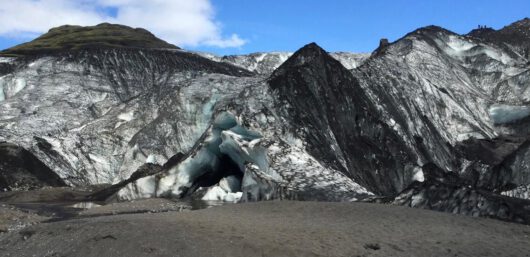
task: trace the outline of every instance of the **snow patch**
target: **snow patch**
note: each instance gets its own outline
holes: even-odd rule
[[[470,50],[471,49],[477,45],[475,44],[473,44],[467,41],[466,41],[454,36],[450,36],[448,41],[447,44],[451,49],[457,52],[461,52]]]
[[[512,60],[510,57],[503,53],[496,50],[492,50],[492,49],[487,48],[483,50],[485,54],[491,58],[500,62],[504,64],[509,64]]]
[[[147,157],[146,162],[146,163],[157,164],[156,157],[153,155],[151,154]]]
[[[119,114],[117,118],[124,121],[130,121],[134,119],[134,110],[133,110]]]
[[[456,36],[450,36],[448,41],[444,42],[447,47],[443,47],[444,44],[439,40],[436,40],[438,45],[445,49],[446,53],[452,56],[459,58],[484,54],[491,58],[504,64],[508,64],[513,62],[512,58],[502,52],[487,45],[477,44],[468,41]]]
[[[425,198],[422,191],[420,194],[413,195],[411,201],[411,205],[409,206],[413,207],[420,206],[420,205],[424,200]]]
[[[423,182],[424,180],[424,174],[422,169],[420,168],[415,169],[417,170],[413,176],[412,180],[415,181]]]
[[[292,57],[292,53],[279,53],[278,56],[280,60],[281,63],[283,63],[288,60],[288,57],[289,59],[291,55]]]
[[[266,53],[263,53],[259,54],[256,58],[256,62],[259,63],[263,61],[267,55]]]

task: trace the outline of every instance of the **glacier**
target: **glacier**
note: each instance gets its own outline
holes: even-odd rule
[[[73,187],[113,185],[112,196],[101,200],[128,200],[153,197],[184,198],[238,202],[279,199],[338,201],[367,201],[393,198],[392,203],[430,208],[435,199],[430,199],[426,193],[459,186],[454,192],[489,192],[475,199],[503,194],[528,199],[530,145],[529,132],[530,70],[524,44],[504,43],[470,34],[460,35],[436,26],[418,29],[391,43],[383,44],[371,54],[329,53],[312,42],[294,53],[281,52],[226,56],[190,52],[185,50],[113,48],[82,49],[0,60],[0,140],[24,149],[55,173],[63,183]],[[448,211],[467,199],[454,195],[442,198]],[[494,210],[505,200],[493,201],[488,210]]]
[[[204,140],[199,142],[200,147],[193,151],[188,158],[174,166],[170,167],[163,173],[143,178],[126,186],[116,194],[120,200],[128,200],[140,198],[165,196],[180,197],[191,194],[201,187],[209,187],[202,199],[207,200],[215,200],[234,201],[240,199],[244,201],[273,199],[277,198],[298,199],[313,197],[336,200],[356,200],[358,196],[362,198],[373,194],[350,179],[336,171],[326,169],[302,150],[287,144],[281,139],[273,137],[265,138],[258,132],[246,129],[240,125],[235,115],[225,111],[217,114],[211,126],[203,136]],[[313,196],[317,191],[324,195]]]

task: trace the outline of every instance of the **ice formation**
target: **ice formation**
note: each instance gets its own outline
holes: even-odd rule
[[[15,77],[8,75],[4,76],[0,76],[0,101],[2,101],[13,96],[24,89],[26,87],[27,83],[25,78],[21,77]]]
[[[243,192],[233,192],[227,191],[223,188],[219,186],[212,186],[214,187],[210,187],[203,197],[200,199],[207,201],[216,201],[233,202],[237,202],[241,199],[242,193]]]
[[[5,100],[4,85],[3,77],[0,77],[0,102]]]
[[[200,187],[211,187],[204,197],[205,200],[216,200],[237,201],[242,196],[237,193],[241,191],[241,179],[246,162],[254,162],[266,168],[268,164],[264,157],[264,149],[242,149],[239,145],[250,144],[261,137],[258,133],[250,131],[239,125],[235,116],[227,111],[218,114],[207,132],[208,136],[202,144],[202,147],[181,163],[169,169],[166,175],[157,182],[149,178],[144,178],[136,184],[135,192],[140,192],[141,196],[150,195],[180,197],[191,194]],[[133,197],[127,189],[121,193],[124,198]]]
[[[189,157],[179,164],[169,168],[163,175],[147,177],[130,184],[118,193],[121,200],[159,196],[172,197],[184,197],[192,194],[199,188],[207,188],[202,200],[237,201],[251,201],[284,198],[323,200],[355,200],[359,196],[371,195],[371,193],[340,172],[323,167],[319,162],[297,146],[291,145],[276,137],[266,138],[259,133],[243,127],[235,116],[229,112],[225,111],[217,114],[210,127],[206,132],[204,141],[199,143],[199,147],[192,152]]]
[[[489,108],[489,114],[494,124],[503,124],[512,123],[530,116],[530,106],[525,106],[503,105],[494,105]]]

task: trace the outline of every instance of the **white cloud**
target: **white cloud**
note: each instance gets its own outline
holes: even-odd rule
[[[149,30],[159,37],[178,46],[191,47],[202,45],[225,48],[230,47],[240,47],[247,42],[236,34],[229,36],[223,36],[220,23],[215,20],[215,12],[209,0],[91,0],[0,0],[0,36],[21,37],[34,36],[45,32],[50,28],[66,24],[75,25],[93,25],[103,22],[117,23],[135,27],[141,27]],[[111,15],[107,10],[116,10],[115,15]]]

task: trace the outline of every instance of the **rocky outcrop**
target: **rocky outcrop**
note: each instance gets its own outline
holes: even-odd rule
[[[492,139],[469,139],[462,142],[457,145],[457,149],[464,157],[468,161],[462,173],[462,175],[472,182],[474,186],[498,193],[511,190],[517,187],[530,185],[530,143],[526,137],[500,137]]]
[[[439,211],[478,217],[487,217],[506,221],[526,224],[530,224],[530,201],[500,195],[471,185],[466,180],[459,178],[458,174],[444,171],[432,164],[428,164],[423,167],[423,172],[427,175],[425,182],[414,182],[394,199],[393,204]]]
[[[30,152],[16,145],[3,142],[0,145],[0,191],[25,190],[35,189],[47,186],[66,186],[65,182],[53,171],[37,158]]]

